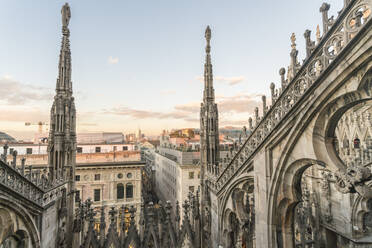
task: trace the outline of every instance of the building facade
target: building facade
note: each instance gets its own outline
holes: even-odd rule
[[[200,189],[200,167],[199,163],[200,153],[197,151],[181,151],[172,148],[160,147],[154,154],[155,184],[155,191],[157,195],[163,202],[169,200],[174,207],[177,202],[181,204],[188,199],[189,192],[196,193],[196,191]]]

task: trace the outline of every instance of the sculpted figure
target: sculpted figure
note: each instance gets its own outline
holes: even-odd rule
[[[69,25],[69,21],[71,16],[70,8],[67,2],[62,8],[61,12],[62,16],[62,23],[63,27],[67,27]]]
[[[372,179],[372,175],[369,169],[365,167],[361,166],[349,166],[345,172],[339,171],[335,172],[336,186],[339,191],[343,193],[353,193],[358,192],[362,196],[366,198],[372,198],[372,189],[365,184]]]

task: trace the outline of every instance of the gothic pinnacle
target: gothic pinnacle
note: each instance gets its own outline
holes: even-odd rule
[[[205,36],[207,43],[206,49],[206,53],[209,54],[210,52],[210,46],[211,34],[211,30],[209,26],[210,25],[208,25],[205,32]]]
[[[204,69],[204,83],[205,81],[204,90],[204,102],[208,100],[210,100],[214,101],[213,76],[212,69],[210,50],[211,50],[210,44],[211,36],[211,30],[209,26],[208,25],[205,32],[206,44],[206,59]]]

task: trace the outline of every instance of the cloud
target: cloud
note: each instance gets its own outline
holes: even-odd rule
[[[253,94],[249,95],[238,95],[226,97],[225,96],[221,96],[217,97],[216,101],[218,105],[219,111],[223,113],[233,112],[238,113],[252,113],[256,107],[258,107],[262,105],[262,103],[260,99],[261,95],[256,94]]]
[[[0,111],[1,111],[0,120],[2,122],[28,122],[35,123],[40,121],[44,122],[48,120],[49,120],[49,113],[36,108],[27,107],[23,107],[21,108],[1,108]]]
[[[199,113],[200,111],[200,103],[190,103],[188,104],[180,105],[176,105],[175,108],[176,110],[192,113]]]
[[[45,100],[49,101],[53,99],[52,90],[48,88],[44,87],[26,84],[20,82],[14,79],[10,76],[7,76],[0,78],[0,93],[1,97],[0,102],[3,102],[9,105],[23,105],[31,101],[45,101]]]
[[[116,115],[125,116],[137,119],[182,119],[187,120],[185,119],[191,118],[190,117],[189,113],[176,111],[172,111],[167,113],[155,111],[144,110],[140,110],[127,107],[117,107],[110,110],[104,110],[104,114],[111,114]]]
[[[231,86],[236,85],[243,82],[245,79],[245,77],[243,76],[229,77],[215,76],[214,79],[214,81],[222,83],[226,83]],[[196,79],[197,80],[201,82],[204,82],[204,77],[200,76],[197,76]]]
[[[261,95],[257,94],[253,94],[245,95],[239,94],[232,96],[224,96],[220,95],[216,96],[216,102],[218,105],[219,112],[227,114],[230,113],[253,113],[255,107],[260,107],[262,104]],[[190,113],[199,113],[200,109],[200,102],[196,103],[192,103],[181,105],[177,105],[174,107],[176,111],[177,110]]]
[[[217,102],[220,115],[220,119],[221,125],[246,125],[249,116],[251,116],[255,108],[262,105],[260,99],[261,95],[252,94],[250,95],[242,95],[238,94],[233,96],[221,96],[217,97],[216,102]],[[181,105],[176,105],[172,111],[168,112],[164,112],[138,109],[122,106],[117,107],[107,110],[103,110],[103,114],[109,114],[142,120],[145,119],[156,119],[161,120],[168,119],[181,120],[195,124],[199,123],[200,102],[194,102]]]
[[[108,61],[109,64],[117,64],[119,62],[119,58],[117,57],[109,56]]]

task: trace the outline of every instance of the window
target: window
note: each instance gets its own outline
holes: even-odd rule
[[[200,172],[198,172],[198,179],[200,179]]]
[[[79,202],[80,198],[80,192],[78,189],[76,192],[75,198],[75,202]]]
[[[12,154],[14,150],[14,148],[10,148],[9,150],[9,154]]]
[[[133,185],[130,183],[129,182],[126,186],[126,198],[133,198]]]
[[[118,184],[117,185],[117,199],[124,199],[124,185],[120,183]]]
[[[94,201],[100,201],[100,189],[94,189]]]
[[[123,177],[123,174],[121,173],[120,173],[116,176],[120,179],[124,178]]]
[[[80,181],[80,175],[75,175],[75,181]]]
[[[32,154],[32,148],[26,148],[26,154]]]
[[[189,190],[190,192],[194,192],[194,186],[189,186]]]
[[[189,172],[189,179],[194,179],[194,172]]]
[[[127,178],[132,178],[132,173],[127,173]]]
[[[96,181],[100,180],[100,174],[95,174],[94,178]]]
[[[95,151],[96,153],[100,153],[101,151],[101,147],[95,147]]]
[[[82,147],[77,147],[77,153],[82,153]]]
[[[123,151],[127,151],[128,150],[128,146],[123,146],[122,149]]]
[[[360,147],[360,140],[357,138],[355,138],[354,141],[354,148],[359,149]]]
[[[117,146],[113,146],[113,150],[114,152],[117,151]]]

